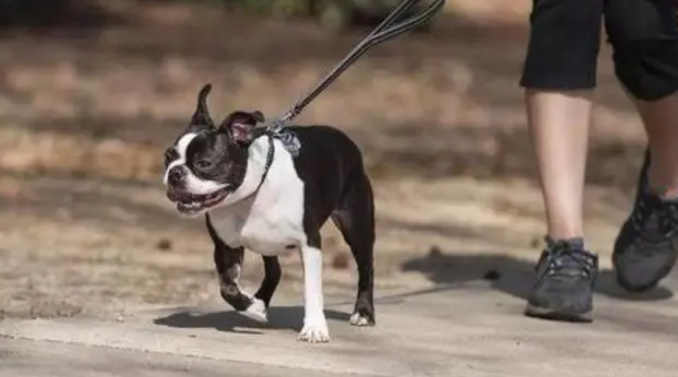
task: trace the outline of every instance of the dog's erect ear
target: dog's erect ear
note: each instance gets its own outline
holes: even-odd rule
[[[211,128],[214,127],[214,124],[209,113],[207,106],[207,98],[212,88],[211,84],[205,84],[198,94],[197,106],[195,111],[191,119],[191,126],[207,126]]]
[[[253,139],[253,134],[252,130],[258,123],[265,122],[265,117],[261,111],[245,112],[247,111],[235,111],[225,118],[220,127],[226,130],[234,140],[242,144],[249,144]]]

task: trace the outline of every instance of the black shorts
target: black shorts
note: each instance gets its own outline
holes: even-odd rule
[[[600,44],[602,21],[604,17],[608,41],[613,47],[613,57],[616,75],[624,87],[636,98],[648,101],[664,98],[678,90],[678,0],[535,0],[530,18],[531,30],[527,54],[520,85],[527,88],[549,90],[593,89],[596,84],[597,58]]]

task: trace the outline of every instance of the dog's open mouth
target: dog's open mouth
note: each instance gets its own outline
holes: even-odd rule
[[[198,212],[205,209],[211,208],[223,200],[228,196],[229,192],[230,191],[225,188],[203,195],[197,195],[185,192],[180,192],[170,189],[167,194],[169,199],[174,202],[175,202],[178,210],[183,213],[190,214]]]

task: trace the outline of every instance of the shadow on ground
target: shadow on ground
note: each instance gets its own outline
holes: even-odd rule
[[[492,288],[513,296],[526,299],[530,292],[534,279],[534,262],[524,260],[504,255],[469,255],[449,254],[433,249],[428,255],[423,257],[413,258],[403,263],[402,270],[420,272],[435,284],[448,286],[452,284],[481,280],[490,280]],[[599,273],[596,283],[595,291],[600,294],[619,299],[641,301],[656,301],[665,300],[673,297],[673,292],[668,288],[661,285],[651,291],[641,294],[631,294],[618,286],[613,270],[605,269]]]
[[[437,285],[431,288],[415,290],[403,293],[381,296],[375,299],[375,304],[400,304],[407,298],[460,289],[464,289],[463,283],[482,280],[490,281],[490,288],[526,300],[533,283],[533,263],[504,255],[469,255],[447,254],[434,250],[424,257],[410,259],[402,265],[402,271],[415,271],[421,273]],[[303,306],[274,306],[269,309],[269,322],[264,324],[255,321],[241,315],[234,311],[221,311],[209,313],[194,313],[189,310],[183,310],[154,319],[153,324],[175,328],[212,328],[219,331],[247,334],[261,334],[263,329],[275,329],[300,331],[302,323]],[[597,293],[618,299],[638,301],[659,301],[673,298],[673,292],[663,285],[643,294],[632,294],[621,289],[616,283],[613,270],[602,270],[598,278],[595,289]],[[326,304],[325,313],[329,320],[348,321],[350,313],[334,310],[331,306],[351,305],[351,301]],[[602,315],[614,323],[638,327],[633,317]],[[648,323],[647,328],[653,327]]]
[[[227,311],[198,314],[194,314],[189,311],[182,311],[158,318],[153,321],[154,324],[177,328],[213,328],[219,331],[231,332],[249,334],[261,334],[255,329],[287,329],[297,331],[301,330],[303,318],[303,306],[290,306],[274,307],[269,308],[269,322],[264,324],[255,321],[241,315],[234,311]],[[348,321],[351,314],[325,308],[325,314],[328,320]]]

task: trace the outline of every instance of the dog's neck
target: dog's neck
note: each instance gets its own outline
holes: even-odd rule
[[[275,153],[275,150],[271,150],[274,144],[270,142],[268,136],[263,136],[254,140],[250,145],[248,149],[248,163],[245,175],[242,184],[231,194],[224,200],[223,205],[228,206],[248,198],[254,195],[260,187],[270,166],[271,161],[269,159],[269,153]]]

